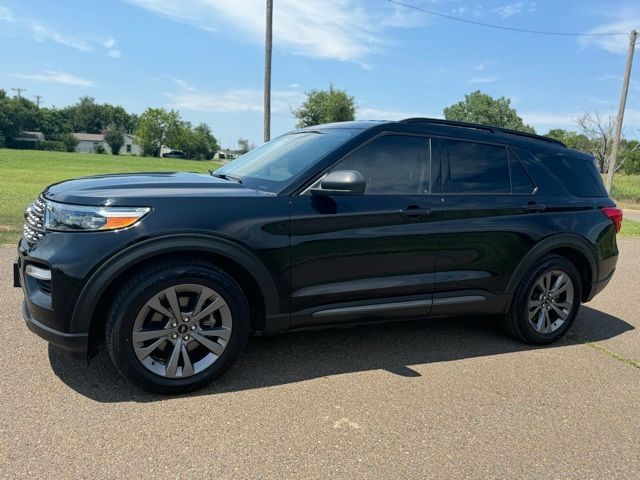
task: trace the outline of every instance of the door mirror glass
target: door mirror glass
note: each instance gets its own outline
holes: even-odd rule
[[[358,171],[352,170],[339,170],[328,173],[320,182],[320,188],[310,188],[311,195],[322,196],[347,195],[363,195],[366,188],[366,182],[363,176]]]

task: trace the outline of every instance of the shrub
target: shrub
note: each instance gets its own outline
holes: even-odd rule
[[[43,141],[35,142],[20,140],[12,140],[7,146],[10,148],[18,149],[31,150],[61,151],[66,151],[65,145],[59,141]]]
[[[76,148],[79,143],[79,140],[70,133],[66,133],[60,136],[60,140],[64,145],[67,152],[74,152]]]
[[[100,143],[96,145],[94,149],[95,153],[100,154],[105,154],[107,153],[105,147]]]

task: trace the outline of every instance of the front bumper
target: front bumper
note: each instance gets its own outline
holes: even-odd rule
[[[56,349],[65,354],[74,358],[86,361],[88,352],[88,333],[66,333],[58,331],[39,322],[31,316],[27,300],[25,299],[22,306],[23,316],[28,328],[34,333],[44,339]]]

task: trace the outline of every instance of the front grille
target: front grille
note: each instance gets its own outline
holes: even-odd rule
[[[38,243],[46,234],[44,226],[44,218],[46,205],[44,200],[41,195],[36,201],[28,206],[27,207],[24,214],[25,220],[23,232],[24,238],[31,244]]]
[[[39,289],[45,294],[51,296],[52,289],[52,285],[51,281],[47,280],[42,280],[38,279],[37,282]]]

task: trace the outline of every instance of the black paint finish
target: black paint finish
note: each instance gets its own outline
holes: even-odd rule
[[[263,309],[264,318],[253,326],[256,330],[267,331],[395,317],[505,312],[521,276],[532,263],[549,251],[560,252],[577,261],[584,278],[585,301],[605,287],[614,271],[618,254],[613,223],[601,213],[601,207],[614,205],[609,197],[575,197],[563,185],[563,181],[540,161],[540,156],[583,159],[583,155],[553,143],[509,134],[447,125],[393,122],[350,122],[313,128],[351,128],[355,133],[335,150],[326,152],[302,174],[294,177],[276,193],[255,190],[242,183],[205,174],[171,173],[108,175],[73,180],[50,186],[42,194],[49,200],[70,204],[149,207],[153,210],[134,227],[120,231],[87,233],[50,232],[35,245],[22,240],[19,245],[19,280],[25,291],[25,317],[31,328],[53,344],[77,356],[85,356],[100,336],[105,306],[124,275],[163,256],[199,255],[226,266],[248,290],[247,295]],[[346,154],[378,136],[390,133],[430,138],[430,164],[431,184],[429,193],[398,195],[309,195],[308,188]],[[504,147],[519,160],[536,189],[530,193],[441,193],[450,173],[447,145],[448,140],[467,140]],[[24,268],[29,262],[52,268],[50,305],[42,305],[38,295],[26,287]]]

